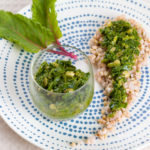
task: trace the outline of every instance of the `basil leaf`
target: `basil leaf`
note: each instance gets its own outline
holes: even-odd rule
[[[37,21],[38,22],[42,25],[49,29],[50,29],[54,36],[56,40],[60,38],[61,36],[62,38],[62,34],[60,29],[58,25],[57,16],[57,14],[55,10],[55,4],[56,0],[33,0],[32,9],[32,16],[33,20]]]
[[[37,52],[41,49],[45,48],[50,44],[55,41],[55,39],[53,35],[49,30],[44,27],[43,27],[38,23],[19,14],[12,14],[11,12],[7,12],[0,10],[0,37],[6,39],[19,45],[23,47],[26,51],[33,52]]]

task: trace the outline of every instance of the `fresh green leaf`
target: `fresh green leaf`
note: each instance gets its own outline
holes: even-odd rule
[[[60,38],[61,36],[62,38],[62,34],[60,29],[58,25],[57,16],[57,14],[55,10],[55,4],[56,0],[33,0],[32,9],[32,16],[33,20],[37,21],[38,22],[42,25],[50,29],[51,31],[54,35],[56,40]]]
[[[7,12],[0,10],[0,37],[8,40],[17,44],[21,46],[26,50],[30,52],[37,52],[41,49],[45,48],[50,44],[55,41],[53,34],[49,30],[44,27],[43,27],[38,23],[34,22],[34,21],[23,16],[18,14],[12,14],[11,12]]]

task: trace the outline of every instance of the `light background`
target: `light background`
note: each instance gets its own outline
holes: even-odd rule
[[[0,150],[41,150],[23,139],[19,136],[12,130],[9,128],[7,124],[3,121],[1,117],[0,118]],[[17,12],[24,7],[32,2],[31,0],[0,0],[0,9],[1,9],[14,12],[16,13]],[[143,149],[141,150],[150,150],[150,146]],[[150,0],[144,0],[145,2],[150,4]]]

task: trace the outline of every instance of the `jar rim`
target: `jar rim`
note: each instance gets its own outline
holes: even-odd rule
[[[94,78],[93,74],[93,70],[92,65],[89,58],[88,57],[84,52],[77,48],[73,46],[65,45],[59,45],[53,44],[44,49],[39,51],[38,53],[34,55],[33,60],[32,59],[30,70],[31,68],[31,72],[30,75],[31,73],[31,78],[34,83],[38,88],[46,93],[57,95],[63,95],[68,94],[68,93],[63,93],[53,92],[45,89],[37,83],[34,77],[33,70],[34,65],[36,58],[40,55],[38,54],[43,53],[49,49],[52,48],[64,47],[73,48],[77,50],[87,59],[89,68],[90,75],[88,79],[84,84],[85,85],[83,85],[79,88],[74,91],[68,92],[70,93],[69,94],[73,94],[78,92],[85,87],[88,83],[88,82],[90,79],[91,77],[94,81],[93,77]],[[68,57],[70,56],[66,56],[64,57]],[[73,59],[72,57],[71,59]]]

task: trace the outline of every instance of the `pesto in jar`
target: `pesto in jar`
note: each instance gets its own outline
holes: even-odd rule
[[[91,103],[94,91],[93,74],[84,72],[72,65],[71,61],[59,60],[56,61],[48,64],[47,62],[43,62],[35,73],[35,77],[36,82],[31,81],[30,83],[31,95],[36,106],[44,113],[51,118],[56,119],[66,119],[74,117],[82,113],[89,105]],[[37,83],[42,87],[47,90],[44,90],[38,86],[37,87]]]
[[[103,37],[103,41],[99,43],[102,47],[106,49],[106,52],[104,58],[101,62],[105,63],[110,70],[110,73],[112,77],[113,81],[113,89],[109,96],[111,100],[110,104],[110,108],[112,113],[108,116],[112,117],[114,113],[122,108],[126,108],[127,106],[127,95],[125,87],[124,89],[124,84],[127,80],[128,77],[130,77],[129,71],[131,70],[135,63],[136,58],[139,54],[140,37],[139,36],[137,31],[133,26],[132,28],[131,24],[125,21],[121,20],[117,21],[114,21],[110,22],[107,26],[102,29],[100,29],[100,33],[101,33]]]
[[[57,61],[48,64],[47,62],[43,62],[40,66],[36,74],[35,75],[35,79],[37,83],[45,89],[52,92],[61,93],[65,93],[74,91],[78,89],[85,84],[89,77],[89,73],[85,73],[79,69],[78,70],[75,66],[74,67],[69,59],[68,61],[62,60],[55,60]]]

